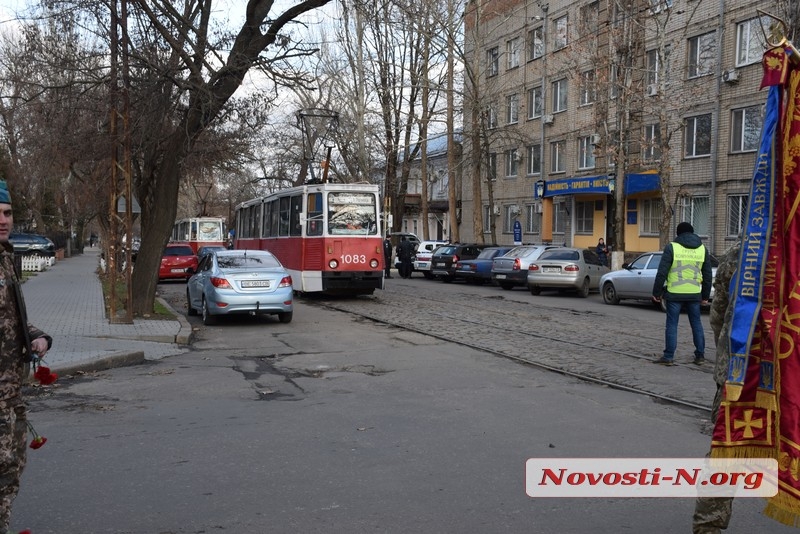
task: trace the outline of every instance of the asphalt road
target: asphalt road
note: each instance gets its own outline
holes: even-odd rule
[[[293,322],[285,326],[272,318],[246,318],[203,328],[195,317],[196,339],[191,352],[150,364],[60,380],[55,388],[38,389],[30,404],[32,422],[49,443],[31,453],[11,523],[15,529],[31,528],[34,533],[203,533],[233,531],[245,533],[378,532],[689,533],[693,506],[692,499],[532,499],[525,494],[525,462],[528,458],[703,457],[709,446],[705,413],[641,394],[600,385],[502,357],[512,349],[550,359],[567,352],[565,340],[580,341],[572,350],[574,369],[581,371],[587,361],[610,358],[618,344],[631,374],[676,390],[690,373],[708,382],[704,395],[714,393],[709,371],[682,366],[667,369],[652,365],[643,357],[660,349],[663,314],[642,306],[604,306],[596,295],[586,299],[441,283],[417,278],[391,281],[387,289],[368,299],[298,300]],[[737,499],[730,532],[790,532],[760,515],[760,499]],[[161,284],[166,298],[180,309],[184,284]],[[513,309],[500,332],[497,306]],[[470,348],[476,338],[495,349]],[[540,332],[535,344],[521,333]]]

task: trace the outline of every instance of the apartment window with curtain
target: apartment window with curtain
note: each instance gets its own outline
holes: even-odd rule
[[[513,148],[505,151],[506,170],[506,177],[516,177],[518,172],[518,168],[519,158],[518,152],[516,148]]]
[[[557,173],[566,172],[565,156],[566,154],[566,141],[550,142],[551,154],[550,158],[551,166],[550,172]]]
[[[685,119],[685,158],[707,156],[711,154],[711,138],[712,118],[711,114],[698,115],[700,116],[689,117]]]
[[[537,209],[536,204],[525,204],[525,219],[524,232],[527,234],[539,234],[541,226],[541,213]]]
[[[496,180],[497,176],[497,154],[493,152],[488,154],[487,171],[487,178],[492,181]]]
[[[592,136],[586,136],[578,138],[578,169],[589,169],[595,167],[595,158],[594,154],[595,146],[594,147]]]
[[[487,69],[487,77],[497,76],[499,72],[499,52],[498,47],[493,47],[488,49],[486,53]]]
[[[662,203],[660,199],[643,199],[639,201],[640,208],[639,229],[640,235],[645,236],[658,236],[662,210]]]
[[[552,83],[552,109],[554,113],[564,111],[567,109],[568,100],[567,99],[568,95],[567,78],[563,78]]]
[[[564,16],[556,18],[553,23],[554,34],[554,50],[559,50],[565,48],[568,44],[568,18],[565,14]]]
[[[531,60],[542,57],[544,53],[544,30],[542,26],[529,30],[528,35],[528,59]]]
[[[487,128],[492,129],[497,128],[498,124],[498,120],[497,105],[493,103],[487,106],[486,115],[487,113]]]
[[[727,237],[738,237],[743,230],[746,221],[748,201],[749,197],[745,194],[738,194],[734,195],[728,195],[727,202]]]
[[[581,77],[580,100],[580,105],[587,105],[593,103],[596,98],[596,92],[595,71],[593,70],[582,72]]]
[[[528,89],[527,95],[528,119],[536,118],[541,116],[543,112],[542,87],[535,87]]]
[[[512,233],[515,220],[516,220],[516,215],[511,205],[504,205],[503,208],[503,226],[502,233]]]
[[[492,207],[488,205],[485,205],[482,207],[483,211],[483,233],[490,233],[491,229],[492,223],[494,216]]]
[[[594,52],[597,47],[597,43],[599,27],[598,23],[599,19],[599,2],[594,1],[580,8],[581,26],[579,30],[583,42],[588,50]]]
[[[693,78],[712,74],[715,72],[717,48],[716,37],[715,31],[688,39],[688,77]]]
[[[595,205],[594,201],[582,202],[575,202],[575,234],[592,235],[593,233],[594,209]]]
[[[507,61],[507,69],[511,69],[519,67],[520,63],[520,55],[521,41],[519,37],[507,41],[506,45]]]
[[[658,82],[659,68],[659,54],[658,50],[654,49],[646,52],[645,60],[646,64],[645,66],[646,70],[646,84],[649,86],[657,86]]]
[[[761,60],[763,54],[767,47],[762,29],[762,23],[764,28],[769,28],[771,21],[769,17],[764,16],[750,19],[737,24],[736,45],[736,67],[743,66],[755,63]]]
[[[562,235],[566,233],[568,216],[566,202],[553,202],[552,226],[554,234]]]
[[[749,152],[758,150],[760,143],[760,137],[763,121],[762,110],[762,106],[758,105],[731,110],[731,152]]]
[[[660,148],[660,125],[656,123],[644,126],[643,160],[647,162],[654,162],[660,160],[661,156]]]
[[[699,236],[709,236],[710,200],[708,196],[695,196],[689,197],[683,199],[682,207],[683,221],[687,221],[694,227],[695,233]]]
[[[540,143],[535,145],[528,145],[526,149],[527,160],[526,175],[534,175],[541,174],[541,147]]]
[[[506,97],[506,106],[507,110],[506,123],[509,124],[517,124],[519,117],[519,94],[513,94]]]

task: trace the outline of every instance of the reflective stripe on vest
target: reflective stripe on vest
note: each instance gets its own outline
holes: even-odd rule
[[[690,294],[701,293],[702,287],[702,267],[705,257],[705,248],[703,244],[697,248],[693,249],[685,247],[673,241],[673,262],[667,276],[667,291],[674,294]]]

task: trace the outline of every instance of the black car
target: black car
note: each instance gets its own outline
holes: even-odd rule
[[[36,254],[48,257],[55,257],[55,245],[51,240],[44,236],[36,234],[20,233],[13,233],[9,235],[9,240],[12,244],[15,253],[22,254]]]
[[[449,244],[440,246],[436,249],[431,259],[431,275],[441,279],[446,282],[451,282],[455,279],[456,265],[460,260],[471,260],[477,258],[481,251],[486,248],[495,245],[483,244]]]

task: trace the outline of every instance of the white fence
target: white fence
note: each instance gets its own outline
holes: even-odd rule
[[[46,257],[38,255],[23,255],[21,258],[21,268],[23,272],[39,272],[44,271],[55,264],[55,257]]]

